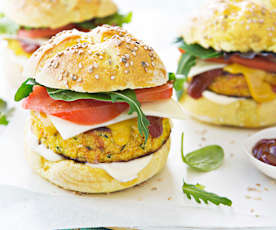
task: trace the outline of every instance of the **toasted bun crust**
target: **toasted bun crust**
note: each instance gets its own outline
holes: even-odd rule
[[[67,25],[67,24],[85,21],[91,19],[95,17],[104,17],[113,14],[117,11],[116,5],[110,0],[53,0],[45,0],[41,1],[33,0],[2,0],[1,3],[2,8],[4,11],[5,15],[15,22],[20,25],[33,27],[38,28],[45,27],[56,28]]]
[[[129,88],[132,89],[158,86],[166,83],[168,79],[164,65],[154,50],[150,47],[139,41],[126,31],[119,27],[114,27],[105,25],[94,29],[90,32],[86,33],[75,30],[61,32],[55,37],[51,39],[49,43],[44,45],[33,54],[28,63],[24,72],[24,77],[35,77],[36,81],[43,85],[53,88],[66,89],[82,92],[103,92],[121,90]]]
[[[30,165],[36,173],[50,182],[64,189],[74,191],[85,193],[106,193],[118,191],[126,189],[143,182],[155,175],[163,169],[166,163],[170,147],[170,139],[156,152],[154,153],[152,158],[148,165],[141,171],[139,173],[137,178],[127,182],[120,182],[109,175],[105,170],[97,168],[93,168],[84,164],[78,163],[71,160],[65,160],[53,162],[47,160],[37,153],[33,151],[26,138],[25,141],[25,152]],[[25,137],[29,136],[26,132],[30,132],[30,127],[27,125],[25,132]]]
[[[199,99],[195,99],[191,98],[188,94],[184,94],[180,101],[186,111],[193,117],[201,121],[213,124],[233,126],[250,128],[254,128],[270,126],[276,124],[276,99],[270,102],[262,103],[257,103],[251,99],[245,99],[236,101],[226,105],[218,104],[211,101],[204,97],[202,97]]]
[[[188,20],[182,31],[182,35],[185,41],[190,44],[196,43],[206,48],[212,47],[217,50],[221,50],[229,52],[234,51],[246,52],[251,51],[257,52],[264,51],[269,51],[276,52],[276,42],[275,38],[276,34],[276,26],[275,28],[276,15],[275,6],[275,1],[265,1],[267,4],[258,4],[259,0],[212,0],[193,17]]]

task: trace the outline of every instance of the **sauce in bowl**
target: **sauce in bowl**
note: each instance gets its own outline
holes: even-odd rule
[[[254,146],[252,150],[253,156],[263,162],[271,165],[276,166],[276,139],[263,139],[259,141],[258,141],[256,145]]]

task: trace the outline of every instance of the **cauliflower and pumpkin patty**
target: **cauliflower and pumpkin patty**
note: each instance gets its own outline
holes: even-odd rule
[[[106,127],[91,130],[68,139],[64,140],[46,115],[38,112],[32,112],[31,117],[32,133],[38,138],[39,144],[43,144],[47,148],[58,154],[70,159],[80,162],[97,163],[123,162],[132,160],[158,151],[166,142],[170,136],[171,128],[169,119],[164,118],[148,117],[151,123],[149,127],[150,133],[147,143],[144,145],[144,138],[140,135],[137,124],[137,118],[125,121]]]

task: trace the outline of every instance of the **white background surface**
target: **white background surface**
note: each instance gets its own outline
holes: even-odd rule
[[[173,227],[208,227],[212,229],[225,227],[229,228],[246,227],[267,227],[276,226],[275,198],[276,192],[275,182],[261,174],[252,166],[242,151],[241,142],[257,130],[242,130],[205,125],[189,119],[181,122],[175,121],[172,142],[172,147],[167,166],[163,172],[144,184],[123,192],[106,195],[79,196],[62,190],[46,182],[32,172],[25,161],[23,153],[23,132],[24,122],[27,112],[18,107],[8,127],[0,130],[0,152],[1,156],[0,167],[0,221],[2,229],[47,229],[100,226],[143,226],[169,229]],[[156,49],[167,66],[169,71],[175,71],[179,55],[176,48],[172,43],[177,34],[178,29],[184,21],[184,17],[201,1],[197,0],[145,1],[116,0],[122,11],[132,10],[134,14],[133,21],[127,28],[139,38],[143,39]],[[225,160],[223,166],[218,170],[207,173],[199,173],[187,168],[181,160],[180,151],[180,137],[183,130],[185,134],[185,153],[208,144],[219,144],[225,148]],[[203,204],[199,205],[185,197],[181,190],[183,179],[190,183],[200,183],[206,186],[206,190],[231,198],[234,205],[230,208]],[[7,90],[1,81],[0,84],[0,96]],[[257,191],[248,191],[248,188],[255,188]],[[4,97],[8,98],[6,92]]]

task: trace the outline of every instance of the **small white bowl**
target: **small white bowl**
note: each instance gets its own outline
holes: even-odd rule
[[[243,146],[245,152],[248,156],[250,160],[261,172],[270,177],[274,179],[276,179],[276,166],[273,166],[263,162],[259,160],[253,156],[252,151],[253,147],[255,146],[257,142],[263,139],[268,139],[275,138],[276,140],[276,128],[268,128],[256,133],[247,139],[246,140]]]

